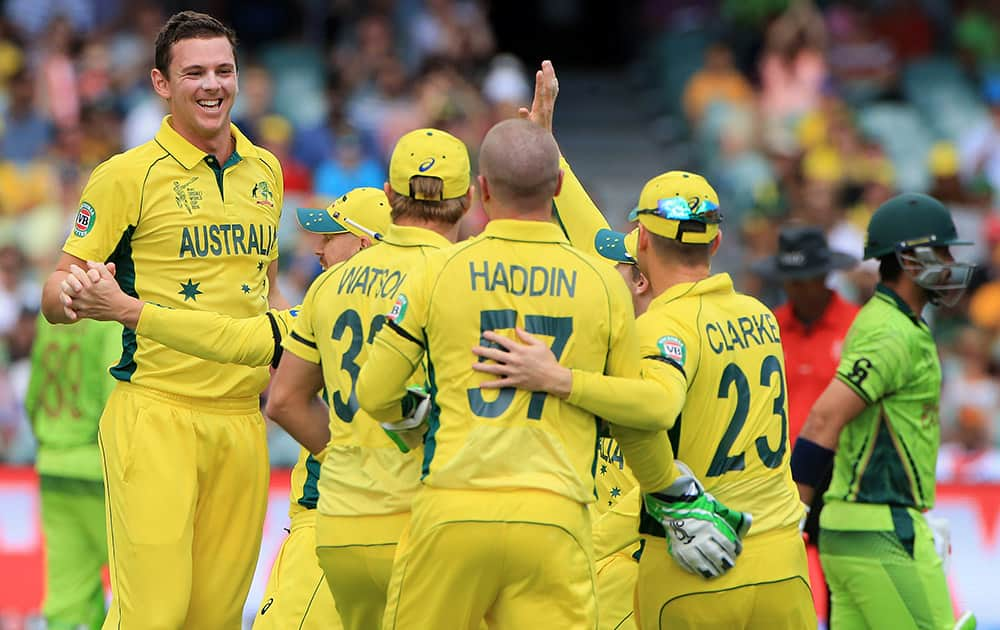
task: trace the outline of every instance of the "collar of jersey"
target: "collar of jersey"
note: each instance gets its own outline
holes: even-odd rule
[[[169,153],[189,171],[205,158],[208,154],[193,145],[179,134],[169,123],[172,116],[168,115],[163,118],[160,128],[155,137],[156,141]],[[230,128],[236,145],[235,150],[241,157],[258,157],[258,149],[239,130],[236,126],[231,123]]]
[[[683,283],[672,286],[654,299],[652,303],[666,303],[684,297],[691,297],[715,293],[732,293],[734,289],[731,277],[726,273],[718,273],[699,281]]]
[[[489,221],[481,235],[483,237],[517,241],[542,242],[569,243],[561,228],[553,223],[531,220],[497,219]]]
[[[918,316],[900,296],[893,290],[881,283],[876,285],[875,293],[875,297],[894,305],[905,315],[916,324],[924,323],[922,317]]]
[[[420,247],[425,246],[429,247],[442,248],[450,246],[452,243],[442,235],[432,230],[420,227],[390,224],[383,238],[385,242],[395,246],[406,247]]]

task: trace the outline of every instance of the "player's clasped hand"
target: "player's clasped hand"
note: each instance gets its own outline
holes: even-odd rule
[[[743,549],[741,539],[749,530],[752,520],[749,514],[731,510],[716,500],[712,495],[705,492],[703,487],[686,465],[676,462],[682,474],[673,484],[664,490],[644,496],[645,510],[664,526],[669,553],[678,564],[687,571],[708,578],[717,578],[735,566],[736,559]]]
[[[88,269],[84,270],[75,264],[70,266],[69,273],[61,283],[60,299],[66,314],[73,321],[79,318],[88,318],[105,321],[115,320],[119,307],[117,298],[124,295],[114,278],[115,268],[114,262],[106,264],[93,262],[88,262]]]

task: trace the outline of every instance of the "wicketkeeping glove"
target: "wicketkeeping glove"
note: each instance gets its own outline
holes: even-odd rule
[[[686,465],[678,461],[677,465],[682,474],[671,486],[659,492],[645,495],[644,502],[647,513],[660,522],[665,530],[669,553],[680,566],[689,572],[708,578],[719,577],[734,566],[737,557],[742,551],[741,537],[748,533],[752,520],[751,515],[729,509],[708,493]]]
[[[423,386],[408,386],[406,394],[401,402],[404,418],[396,422],[384,422],[380,423],[384,431],[402,452],[406,453],[422,444],[424,435],[427,429],[426,417],[430,407],[431,400],[429,394]]]

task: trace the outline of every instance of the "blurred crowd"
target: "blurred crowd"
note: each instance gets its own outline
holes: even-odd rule
[[[729,250],[739,254],[720,260],[722,270],[734,271],[740,287],[775,307],[784,300],[779,283],[747,272],[752,262],[774,254],[779,226],[794,222],[822,226],[833,249],[861,256],[865,225],[874,208],[900,190],[933,193],[953,210],[961,232],[978,243],[957,254],[979,264],[972,288],[959,306],[932,313],[943,365],[941,480],[1000,481],[1000,32],[1000,3],[987,0],[839,0],[644,0],[635,15],[641,53],[628,76],[644,87],[642,112],[653,112],[649,133],[671,147],[684,146],[690,162],[673,166],[701,172],[716,185],[725,206]],[[233,119],[248,136],[277,155],[285,169],[285,208],[324,204],[350,187],[382,185],[389,151],[402,132],[421,126],[443,127],[466,142],[474,158],[485,130],[530,101],[532,69],[499,50],[486,3],[473,0],[401,0],[312,2],[303,0],[278,9],[269,2],[209,3],[201,7],[233,24],[239,37],[240,93]],[[30,462],[34,446],[21,407],[42,282],[57,257],[91,168],[107,157],[152,138],[165,111],[148,86],[153,40],[171,4],[97,0],[6,0],[0,28],[0,462]],[[286,210],[280,235],[282,289],[291,300],[299,298],[319,269],[307,239]],[[861,303],[873,292],[877,270],[865,264],[830,279],[845,298]],[[475,206],[466,220],[465,234],[477,233],[486,219]],[[296,452],[276,438],[273,460],[280,465]]]
[[[729,240],[737,233],[742,250],[737,260],[726,261],[743,289],[775,307],[784,301],[779,282],[749,273],[753,262],[774,254],[780,226],[798,223],[822,227],[832,249],[861,258],[867,221],[876,207],[900,191],[931,193],[951,208],[961,235],[977,242],[974,247],[954,249],[955,256],[978,265],[970,290],[958,306],[926,313],[939,344],[944,379],[941,409],[942,439],[939,478],[943,481],[1000,481],[1000,74],[1000,3],[988,1],[900,0],[822,2],[818,0],[723,0],[711,3],[652,1],[645,3],[649,45],[640,70],[661,116],[656,125],[664,143],[689,142],[692,168],[705,174],[716,186],[725,205]],[[830,286],[858,304],[869,298],[877,281],[877,265],[864,263],[850,271],[832,275]]]

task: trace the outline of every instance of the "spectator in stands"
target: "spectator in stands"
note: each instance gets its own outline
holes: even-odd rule
[[[80,112],[80,93],[76,68],[72,54],[73,41],[74,35],[69,20],[60,14],[55,17],[48,26],[38,67],[40,86],[39,101],[53,123],[60,128],[72,128],[78,124]]]
[[[792,3],[788,10],[772,24],[767,33],[764,51],[759,60],[759,69],[761,85],[760,107],[763,118],[763,130],[766,144],[779,149],[787,146],[798,118],[817,107],[828,76],[827,62],[823,53],[826,35],[821,18],[809,0]]]
[[[994,192],[1000,191],[1000,73],[985,78],[983,89],[983,95],[989,108],[989,117],[980,124],[968,129],[959,140],[959,147],[961,174],[968,183],[981,179],[988,183]]]
[[[964,65],[971,70],[981,68],[1000,60],[1000,13],[996,4],[991,0],[971,0],[965,3],[965,7],[955,24],[954,39],[959,56]]]
[[[962,413],[973,413],[978,417],[985,419],[987,439],[1000,447],[1000,387],[995,368],[991,364],[989,335],[982,330],[970,326],[965,328],[958,334],[953,353],[943,359],[943,366],[949,367],[943,375],[943,381],[940,412],[943,438],[947,440],[956,440],[963,429],[960,425]]]
[[[314,176],[314,190],[316,194],[334,198],[354,188],[361,187],[381,187],[386,180],[385,170],[380,163],[365,154],[359,137],[355,135],[344,135],[339,137],[328,158],[317,167]]]
[[[939,449],[936,476],[938,482],[975,484],[1000,482],[1000,451],[993,447],[990,437],[990,423],[984,415],[973,407],[964,407],[959,413],[956,430],[952,441],[943,443]]]
[[[877,34],[872,27],[872,15],[866,10],[841,4],[828,11],[827,21],[831,40],[827,56],[832,76],[845,99],[854,104],[863,103],[888,94],[895,89],[898,67],[898,60],[895,52],[886,40]]]
[[[702,67],[689,80],[684,89],[683,98],[684,112],[693,128],[697,126],[709,104],[720,101],[738,108],[751,107],[754,93],[751,83],[734,67],[731,49],[722,42],[716,42],[709,47],[705,53]]]
[[[327,75],[325,90],[327,111],[325,117],[318,124],[300,128],[293,139],[293,153],[307,168],[314,170],[328,157],[342,136],[353,136],[360,140],[363,152],[367,158],[377,158],[381,155],[372,135],[363,127],[359,128],[348,116],[346,100],[350,98],[348,84],[342,82],[341,78],[336,72],[331,72]],[[378,107],[370,103],[358,110],[365,113],[361,120],[368,116],[377,116],[372,112]]]
[[[484,13],[477,2],[466,0],[426,0],[423,7],[418,11],[411,23],[410,36],[414,44],[416,59],[422,62],[425,58],[442,57],[456,64],[464,64],[475,65],[488,59],[494,51],[495,43],[492,31]]]
[[[290,150],[293,128],[290,122],[282,116],[275,114],[265,114],[256,121],[256,131],[259,144],[275,155],[282,167],[285,194],[309,194],[312,190],[311,173],[307,167],[292,154]]]
[[[240,69],[240,90],[239,111],[238,115],[234,115],[234,123],[252,142],[260,142],[260,124],[262,117],[273,113],[273,85],[270,74],[266,69],[260,66],[251,66]]]
[[[8,83],[9,104],[3,119],[3,135],[0,141],[0,159],[22,164],[30,162],[43,155],[55,135],[51,123],[37,110],[36,100],[35,77],[24,67],[13,75]]]

